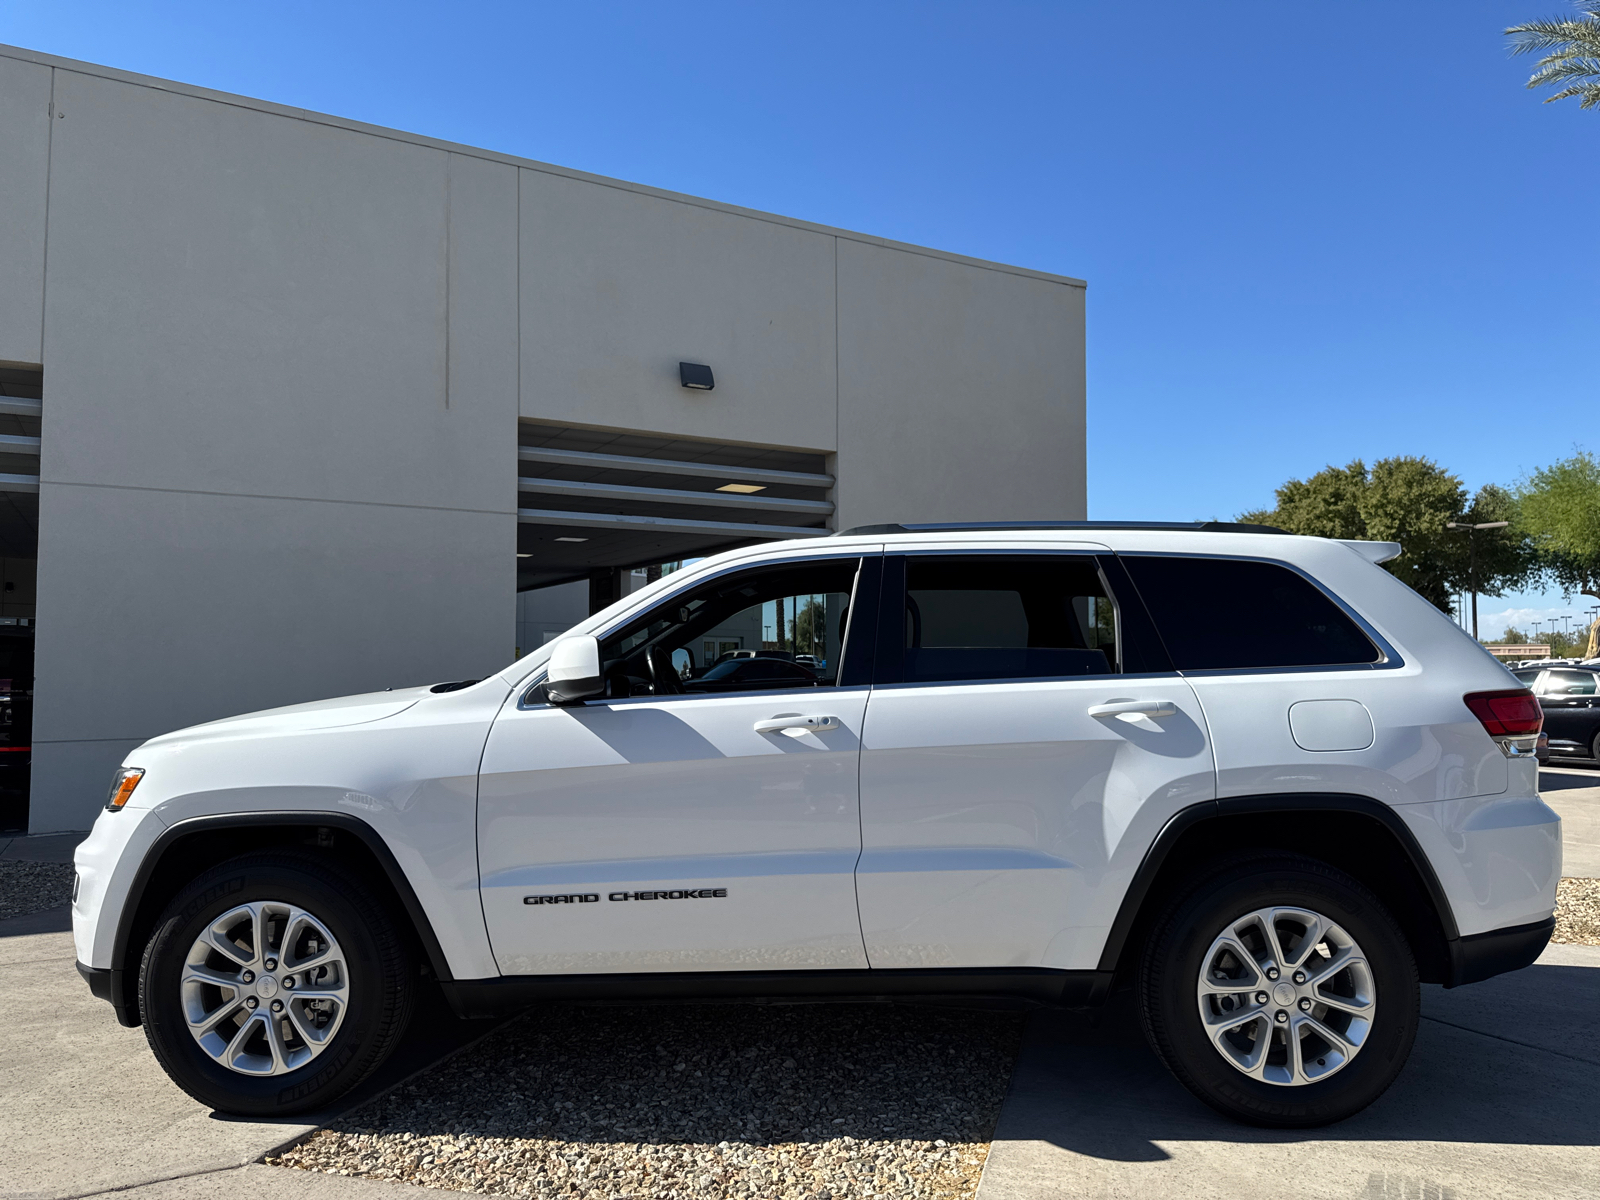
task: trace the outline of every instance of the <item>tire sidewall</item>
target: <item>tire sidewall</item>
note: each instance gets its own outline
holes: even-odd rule
[[[1148,1026],[1159,1026],[1158,1051],[1182,1082],[1214,1107],[1236,1118],[1265,1124],[1307,1126],[1338,1121],[1366,1107],[1391,1084],[1408,1058],[1420,1016],[1416,964],[1401,929],[1369,892],[1330,869],[1308,864],[1243,868],[1206,883],[1181,904],[1151,948],[1160,978],[1144,995]],[[1197,989],[1203,958],[1227,925],[1253,911],[1270,907],[1306,907],[1333,921],[1356,941],[1372,970],[1377,1010],[1365,1043],[1346,1066],[1325,1080],[1297,1086],[1272,1084],[1253,1079],[1230,1064],[1212,1044],[1199,1016]]]
[[[376,939],[355,905],[330,883],[314,874],[308,864],[230,863],[202,877],[177,898],[160,921],[140,964],[140,1006],[149,1042],[169,1074],[191,1095],[217,1109],[254,1115],[280,1114],[314,1107],[337,1096],[364,1075],[380,1030],[386,981]],[[187,953],[208,924],[227,911],[250,901],[283,901],[304,909],[327,927],[343,953],[349,976],[349,1004],[331,1044],[303,1067],[281,1075],[254,1077],[229,1070],[206,1054],[189,1031],[182,1008],[180,982]]]

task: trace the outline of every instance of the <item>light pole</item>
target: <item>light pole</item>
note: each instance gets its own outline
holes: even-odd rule
[[[1475,542],[1475,533],[1479,531],[1505,528],[1509,525],[1508,521],[1467,524],[1452,521],[1447,523],[1446,528],[1452,531],[1468,533],[1469,541],[1469,580],[1471,595],[1472,621],[1472,634],[1475,640],[1479,639],[1477,604],[1477,592]]]

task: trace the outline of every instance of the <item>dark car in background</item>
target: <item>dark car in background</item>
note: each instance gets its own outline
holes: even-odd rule
[[[1548,737],[1550,758],[1600,760],[1600,670],[1579,666],[1524,667],[1513,672],[1517,678],[1532,688],[1544,712],[1544,732]]]

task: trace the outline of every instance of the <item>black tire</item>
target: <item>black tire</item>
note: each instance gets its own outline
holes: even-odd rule
[[[153,1053],[175,1083],[200,1102],[225,1113],[254,1117],[285,1115],[326,1107],[373,1072],[394,1049],[410,1017],[417,971],[415,955],[382,904],[358,878],[343,875],[330,860],[290,850],[241,856],[209,870],[183,889],[162,914],[144,952],[140,968],[139,998],[144,1028]],[[327,927],[348,966],[349,1003],[340,1023],[320,1052],[302,1067],[275,1075],[250,1076],[220,1065],[192,1037],[184,1012],[179,984],[190,948],[210,923],[247,901],[282,901],[304,909]]]
[[[1283,853],[1245,858],[1190,883],[1164,911],[1145,947],[1139,989],[1143,1024],[1151,1046],[1180,1083],[1214,1109],[1241,1122],[1271,1128],[1309,1128],[1342,1120],[1368,1107],[1395,1081],[1409,1056],[1419,1021],[1420,988],[1412,949],[1397,923],[1373,893],[1350,876],[1316,860]],[[1207,1035],[1200,1016],[1198,990],[1203,960],[1224,928],[1257,910],[1277,906],[1306,908],[1335,922],[1359,945],[1369,965],[1377,1002],[1370,1028],[1355,1055],[1328,1077],[1292,1086],[1253,1078],[1227,1060]]]

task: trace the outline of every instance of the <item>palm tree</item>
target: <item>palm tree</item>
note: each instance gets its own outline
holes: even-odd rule
[[[1600,107],[1600,0],[1573,0],[1581,16],[1535,21],[1508,28],[1505,33],[1512,38],[1512,54],[1517,55],[1535,52],[1547,52],[1526,85],[1529,89],[1553,85],[1563,85],[1560,90],[1546,98],[1545,103],[1571,97],[1580,97],[1580,108]]]

